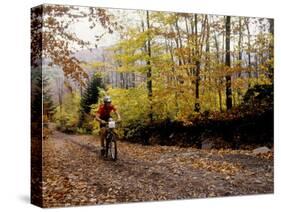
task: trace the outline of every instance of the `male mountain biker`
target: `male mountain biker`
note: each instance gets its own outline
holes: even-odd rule
[[[106,125],[109,119],[110,117],[111,119],[111,112],[113,112],[117,115],[118,121],[121,121],[121,118],[119,113],[116,108],[112,103],[111,105],[111,97],[109,96],[105,96],[103,101],[104,103],[100,105],[96,114],[96,120],[99,121],[100,125],[100,133],[101,145],[102,151],[101,149],[102,154],[104,153],[104,149],[105,149],[104,143],[106,131]]]

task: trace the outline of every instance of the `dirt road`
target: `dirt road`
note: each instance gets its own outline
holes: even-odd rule
[[[56,131],[43,143],[43,185],[44,207],[55,207],[75,205],[102,204],[125,202],[145,201],[175,199],[198,198],[239,195],[273,193],[273,159],[258,157],[249,151],[241,150],[202,150],[190,148],[183,148],[172,146],[146,146],[124,142],[118,142],[118,158],[116,162],[102,159],[99,155],[99,142],[97,137],[81,135],[69,135]]]

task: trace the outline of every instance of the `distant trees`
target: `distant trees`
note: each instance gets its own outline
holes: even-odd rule
[[[42,123],[42,84],[43,86],[42,79],[42,74],[39,70],[33,69],[31,73],[31,84],[32,82],[31,89],[32,89],[31,92],[31,121],[33,122]]]
[[[37,66],[43,57],[51,60],[50,65],[54,64],[60,66],[64,72],[65,75],[77,81],[84,86],[84,82],[88,75],[81,66],[80,62],[74,55],[75,47],[81,49],[89,46],[90,42],[79,38],[75,32],[70,32],[69,28],[71,24],[79,20],[88,22],[90,29],[93,29],[98,24],[105,28],[110,34],[117,26],[117,22],[112,22],[107,14],[105,9],[99,8],[70,6],[66,5],[43,5],[31,9],[31,28],[32,32],[31,41],[31,46],[32,50],[31,55],[31,62],[32,66]],[[102,35],[97,35],[95,41],[98,41]],[[39,42],[42,45],[38,45]]]
[[[91,110],[91,105],[99,103],[98,102],[99,98],[99,94],[100,88],[102,88],[104,87],[101,76],[98,74],[94,74],[91,79],[88,83],[85,90],[82,95],[80,105],[80,112],[79,123],[79,127],[82,127],[87,115],[88,117]]]
[[[41,117],[42,115],[45,119],[51,119],[55,111],[55,107],[53,102],[50,88],[49,79],[46,75],[43,74],[38,71],[33,70],[32,77],[32,81],[33,85],[32,86],[32,97],[31,102],[32,116],[32,120],[40,119],[43,117]]]
[[[100,72],[105,74],[99,77],[95,76],[83,88],[78,85],[81,99],[79,106],[79,122],[78,126],[84,128],[83,124],[88,122],[87,118],[90,113],[92,106],[98,104],[99,94],[99,89],[104,82],[108,93],[114,97],[114,102],[121,105],[120,109],[128,118],[127,123],[140,120],[149,123],[160,120],[168,119],[185,121],[196,114],[212,111],[225,111],[241,105],[247,90],[257,85],[265,85],[272,84],[274,55],[273,54],[273,37],[274,31],[273,20],[269,19],[178,13],[153,12],[149,11],[131,11],[134,20],[119,21],[122,26],[118,31],[120,38],[116,44],[102,50],[101,56],[98,61],[92,61],[81,66],[91,72]],[[59,89],[58,94],[61,108],[64,107],[64,91]],[[118,11],[113,15],[118,18]],[[69,75],[64,78],[69,80]]]
[[[39,75],[42,76],[43,94],[42,92],[43,100],[43,115],[47,117],[49,119],[51,119],[54,113],[55,107],[52,98],[50,86],[49,80],[47,76],[45,75]]]

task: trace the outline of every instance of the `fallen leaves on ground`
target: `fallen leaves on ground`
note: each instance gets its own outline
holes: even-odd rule
[[[273,155],[274,157],[273,152],[268,152],[266,153],[261,153],[257,154],[257,157],[269,160],[273,160]]]
[[[241,166],[238,164],[233,164],[226,162],[213,161],[211,160],[206,159],[202,158],[204,159],[192,160],[192,165],[194,168],[198,168],[205,169],[212,172],[218,172],[229,175],[233,175],[237,173],[237,172],[241,170]]]
[[[265,193],[273,193],[273,155],[253,155],[249,150],[201,150],[193,148],[184,148],[176,146],[146,146],[124,142],[118,142],[118,158],[116,162],[102,159],[99,155],[99,141],[97,137],[81,135],[68,135],[56,131],[43,143],[43,207],[53,207],[94,204],[108,204],[124,202],[147,201],[225,196]]]

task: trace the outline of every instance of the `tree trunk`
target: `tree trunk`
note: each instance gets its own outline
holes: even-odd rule
[[[175,87],[175,102],[176,112],[176,116],[179,112],[178,96],[177,85],[177,77],[175,73],[175,63],[174,58],[173,47],[171,46],[170,45],[169,49],[172,65],[172,70],[173,76],[171,80],[172,83]],[[180,59],[179,61],[179,65],[181,65],[180,63]]]
[[[196,69],[195,74],[195,101],[194,110],[195,112],[199,112],[200,110],[199,93],[200,77],[200,65],[199,52],[198,37],[197,20],[197,14],[195,14],[195,49],[195,57],[196,55],[195,64]]]
[[[187,19],[186,15],[184,18],[185,22],[185,25],[187,37],[187,41],[185,42],[187,42],[187,46],[190,46],[190,39],[191,41],[190,37],[192,36],[189,36],[189,31],[190,31],[188,27]],[[191,56],[190,51],[188,51],[187,62],[188,63],[190,64],[191,62]]]
[[[241,48],[242,38],[242,19],[243,18],[239,17],[239,31],[238,46],[238,56],[239,64],[238,62],[239,66],[240,70],[239,69],[238,77],[242,76],[241,75],[242,58],[242,52]]]
[[[205,51],[205,70],[206,76],[208,73],[208,81],[209,85],[207,89],[209,89],[211,91],[212,88],[211,83],[212,85],[211,80],[212,76],[211,78],[210,60],[210,46],[209,42],[210,28],[208,17],[209,16],[206,16],[207,20],[207,28],[206,37],[206,41],[205,46],[206,44]],[[213,105],[216,105],[216,101],[215,104]],[[206,77],[207,79],[207,76]],[[211,99],[210,100],[211,102]]]
[[[61,77],[60,75],[57,79],[56,77],[56,84],[58,97],[59,107],[60,120],[62,120],[63,99],[64,91],[64,76]],[[82,87],[80,84],[80,88]]]
[[[179,61],[179,65],[186,64],[184,54],[183,56],[182,49],[183,51],[182,47],[183,49],[182,39],[178,23],[178,16],[175,23],[175,27],[177,32],[177,36],[176,40],[177,48],[179,49],[180,53]]]
[[[269,46],[269,60],[273,60],[274,58],[274,19],[269,19],[269,31],[272,37],[272,39]],[[274,61],[269,67],[269,76],[273,84],[274,67]]]
[[[239,70],[237,77],[239,78],[241,77],[242,69],[242,40],[243,39],[242,32],[242,19],[243,18],[239,17],[239,30],[238,47],[238,56],[239,64],[238,62]],[[237,102],[235,99],[235,94],[234,97],[234,105],[238,105],[240,100],[241,92],[240,88],[237,88]]]
[[[147,50],[148,58],[146,62],[147,66],[147,84],[148,96],[150,107],[149,118],[151,123],[153,120],[152,103],[152,78],[151,59],[151,45],[150,28],[150,24],[149,11],[146,11],[146,18],[148,34],[147,45]]]
[[[222,96],[220,88],[218,89],[219,101],[220,111],[222,112],[223,111],[222,104]]]
[[[222,108],[222,100],[221,87],[220,89],[222,82],[221,77],[218,77],[217,82],[216,80],[216,85],[218,90],[219,102],[220,109],[221,113],[223,111]],[[214,38],[215,42],[216,50],[217,63],[220,63],[219,45],[216,35],[215,33]]]
[[[229,16],[227,16],[226,21],[226,26],[225,24],[226,32],[226,41],[225,43],[226,49],[225,64],[227,68],[230,68],[231,66],[230,48],[230,40],[231,22],[231,17]],[[226,102],[227,110],[230,110],[232,107],[232,97],[231,80],[231,74],[227,73],[226,78]]]
[[[246,23],[247,21],[246,25],[247,31],[247,36],[248,42],[247,40],[248,44],[247,43],[248,47],[248,70],[249,68],[248,75],[248,88],[252,87],[251,86],[250,77],[251,79],[251,66],[252,68],[251,59],[251,38],[249,24],[249,18],[246,18]]]

